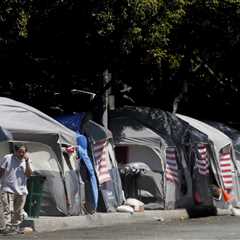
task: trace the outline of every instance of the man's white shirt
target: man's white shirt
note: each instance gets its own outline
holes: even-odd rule
[[[1,160],[0,164],[0,168],[4,169],[5,170],[3,175],[1,179],[1,192],[15,193],[16,194],[23,195],[27,195],[28,194],[27,185],[27,177],[25,174],[26,167],[26,163],[25,160],[20,160],[16,155],[12,154],[6,154]],[[30,168],[31,166],[31,161],[29,160]]]

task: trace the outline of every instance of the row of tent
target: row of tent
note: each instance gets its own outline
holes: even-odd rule
[[[123,204],[125,197],[136,197],[145,203],[145,208],[152,209],[166,209],[185,208],[197,205],[215,206],[221,208],[227,208],[228,204],[222,195],[218,197],[214,196],[213,190],[218,189],[232,196],[232,205],[238,206],[240,197],[239,174],[240,155],[238,154],[240,139],[238,132],[219,124],[213,123],[206,123],[181,115],[174,115],[158,109],[146,108],[128,107],[110,112],[109,123],[110,131],[89,119],[87,114],[82,113],[69,116],[62,116],[54,119],[34,108],[22,103],[6,98],[0,98],[0,157],[12,151],[15,143],[23,142],[27,144],[33,165],[34,173],[45,177],[40,215],[56,216],[63,215],[77,215],[102,211],[116,211],[117,207]]]
[[[145,170],[138,179],[139,189],[139,198],[145,200],[146,208],[155,209],[169,209],[185,207],[190,207],[196,205],[214,206],[218,208],[227,208],[229,204],[228,200],[232,199],[231,204],[236,207],[239,207],[240,194],[239,177],[239,159],[237,147],[239,143],[239,134],[228,128],[218,124],[212,123],[215,127],[192,118],[178,114],[176,115],[157,109],[129,107],[113,113],[110,120],[110,129],[112,130],[116,146],[116,151],[119,162],[126,163],[132,162],[145,164]],[[234,145],[232,140],[226,134],[230,136],[234,136]],[[219,194],[215,194],[217,190]]]
[[[114,211],[123,201],[123,196],[120,177],[118,171],[112,143],[112,135],[101,126],[91,121],[87,121],[82,127],[86,135],[82,135],[79,131],[73,131],[63,125],[54,119],[34,108],[22,103],[6,98],[0,97],[0,157],[14,151],[14,144],[23,143],[27,145],[30,157],[33,165],[34,175],[40,175],[46,179],[43,186],[42,201],[40,211],[40,215],[51,216],[76,215],[88,213],[92,213],[96,211]],[[102,159],[106,164],[105,169],[107,169],[106,173],[102,172]]]

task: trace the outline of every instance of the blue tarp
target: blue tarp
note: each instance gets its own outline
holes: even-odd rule
[[[78,147],[78,153],[80,157],[81,160],[84,161],[86,167],[88,171],[92,188],[92,192],[94,200],[94,207],[96,210],[98,203],[98,186],[93,165],[91,160],[88,155],[88,145],[86,137],[83,134],[82,136],[80,131],[81,127],[81,123],[85,115],[85,113],[79,113],[72,115],[60,116],[55,119],[65,126],[76,132],[76,136]]]
[[[93,196],[94,200],[94,204],[95,204],[94,208],[96,209],[98,204],[98,186],[95,174],[94,168],[90,159],[87,152],[88,146],[87,140],[85,136],[78,134],[77,135],[78,153],[81,159],[82,160],[83,160],[88,170],[89,175],[91,183]]]
[[[63,124],[65,126],[76,132],[80,133],[81,125],[83,119],[85,115],[85,113],[76,113],[78,114],[67,115],[56,117],[56,120]]]

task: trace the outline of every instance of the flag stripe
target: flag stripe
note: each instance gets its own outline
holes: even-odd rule
[[[202,154],[206,154],[207,152],[207,151],[206,147],[202,148],[198,148],[199,153]]]
[[[208,175],[209,174],[209,170],[204,170],[206,171],[199,170],[199,173],[202,175]]]
[[[178,172],[177,157],[176,153],[176,149],[174,148],[168,148],[166,151],[166,179],[170,181],[175,184],[178,183],[179,179],[177,178],[179,177]]]
[[[106,182],[111,181],[111,177],[109,171],[107,161],[107,142],[104,138],[104,140],[97,141],[94,145],[93,150],[96,163],[96,170],[98,177],[100,185],[101,184]]]
[[[233,186],[233,173],[232,175],[233,168],[231,154],[229,153],[220,153],[220,158],[219,164],[221,172],[222,180],[223,178],[224,188],[227,190],[232,190]]]
[[[174,177],[170,175],[167,175],[166,178],[168,180],[175,184],[178,182],[178,178]]]
[[[198,169],[199,174],[204,176],[209,174],[209,162],[207,148],[205,145],[199,145],[197,149],[199,154],[196,160],[196,164]]]
[[[198,169],[201,170],[208,170],[208,166],[198,166]]]
[[[227,155],[230,159],[231,158],[231,154],[229,153],[221,153],[221,157],[226,157]]]
[[[224,161],[225,162],[220,162],[220,166],[223,167],[228,167],[226,166],[230,167],[229,166],[231,167],[231,162],[229,160],[228,162]]]

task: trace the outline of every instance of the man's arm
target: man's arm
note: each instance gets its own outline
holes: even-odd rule
[[[29,158],[28,155],[25,155],[25,158],[24,156],[26,165],[25,174],[28,178],[29,177],[32,175],[32,170],[29,162]]]

